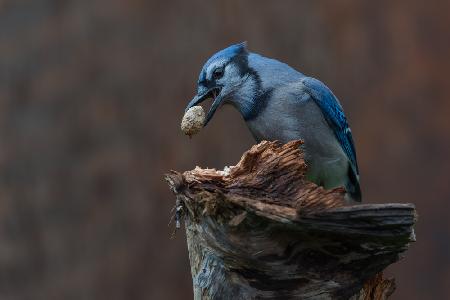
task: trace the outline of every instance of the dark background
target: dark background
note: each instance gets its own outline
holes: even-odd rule
[[[194,94],[199,71],[206,58],[229,44],[247,40],[250,50],[285,61],[306,74],[320,78],[331,87],[343,104],[355,138],[365,202],[411,202],[416,204],[420,216],[416,231],[418,240],[406,254],[405,259],[391,267],[388,273],[396,276],[398,288],[392,299],[444,299],[450,297],[450,157],[450,29],[450,3],[446,1],[238,1],[51,0],[27,1],[0,1],[0,299],[192,299],[192,291],[187,252],[183,232],[170,241],[169,215],[175,200],[162,178],[169,169],[188,170],[196,165],[220,168],[237,162],[244,150],[254,143],[239,114],[228,106],[221,110],[207,128],[191,140],[180,134],[179,125],[185,106]]]

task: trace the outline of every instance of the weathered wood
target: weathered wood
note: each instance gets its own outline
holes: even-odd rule
[[[165,177],[184,211],[189,254],[193,279],[195,299],[386,299],[395,289],[394,281],[383,279],[380,272],[398,259],[415,238],[413,228],[416,218],[414,204],[376,204],[350,205],[346,202],[343,189],[326,190],[305,179],[306,166],[299,146],[301,141],[294,141],[284,145],[273,142],[262,142],[245,153],[237,165],[222,171],[198,168],[184,173],[173,172]]]

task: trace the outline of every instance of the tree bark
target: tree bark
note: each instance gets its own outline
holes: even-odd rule
[[[345,191],[341,188],[326,190],[305,179],[306,166],[301,148],[301,141],[294,141],[283,145],[273,142],[262,142],[246,152],[236,166],[221,171],[197,168],[183,173],[173,172],[165,176],[177,199],[177,211],[182,212],[184,217],[194,290],[194,299],[387,299],[395,289],[394,279],[383,279],[381,273],[387,266],[399,260],[400,256],[415,239],[413,227],[417,216],[413,204],[372,204],[350,205],[345,199]]]

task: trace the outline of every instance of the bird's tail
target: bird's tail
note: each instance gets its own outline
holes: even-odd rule
[[[347,193],[353,201],[360,202],[362,201],[362,198],[358,175],[356,173],[352,166],[349,163],[348,170],[348,180],[346,186],[345,186]]]

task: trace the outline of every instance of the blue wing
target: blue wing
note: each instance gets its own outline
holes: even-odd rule
[[[315,101],[321,110],[327,122],[334,132],[335,135],[344,151],[355,169],[357,174],[359,174],[354,144],[350,128],[349,127],[343,110],[338,100],[329,88],[319,80],[310,77],[306,77],[302,79],[305,90]]]

